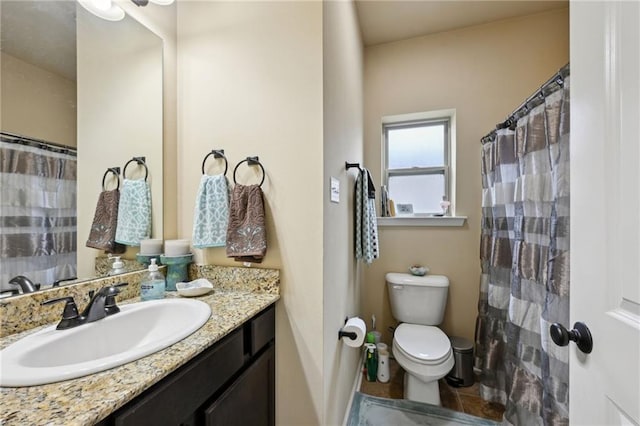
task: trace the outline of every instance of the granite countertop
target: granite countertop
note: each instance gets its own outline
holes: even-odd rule
[[[0,424],[4,426],[15,425],[91,425],[101,420],[128,402],[154,384],[241,325],[253,316],[279,299],[278,293],[265,293],[223,289],[217,289],[211,294],[196,298],[211,305],[212,315],[202,328],[181,341],[165,349],[138,360],[109,370],[76,379],[46,385],[16,388],[0,388]],[[21,333],[11,335],[0,339],[0,349],[21,338],[45,326],[41,326]],[[168,292],[166,297],[176,297],[174,293]],[[134,298],[123,303],[139,301]]]

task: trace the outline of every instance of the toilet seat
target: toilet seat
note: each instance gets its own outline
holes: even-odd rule
[[[406,371],[404,390],[404,395],[406,399],[433,404],[441,405],[438,384],[438,380],[444,377],[454,366],[454,358],[450,342],[446,335],[438,327],[403,323],[395,331],[392,347],[392,351],[397,362]]]
[[[432,365],[440,364],[450,356],[451,352],[451,344],[449,339],[444,332],[437,327],[403,323],[396,328],[394,335],[394,339],[397,349],[401,351],[405,356],[414,362],[421,364]]]

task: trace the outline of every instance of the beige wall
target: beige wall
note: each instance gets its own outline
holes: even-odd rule
[[[204,156],[214,148],[224,148],[229,162],[228,178],[232,179],[233,167],[247,156],[257,155],[266,169],[266,178],[263,186],[267,225],[268,251],[262,266],[281,269],[281,300],[277,306],[276,333],[276,418],[279,425],[322,424],[323,399],[322,248],[323,242],[322,95],[322,4],[318,2],[181,2],[178,6],[178,184],[177,196],[179,237],[191,238],[195,198],[201,175],[200,165]],[[197,251],[197,261],[222,265],[239,265],[226,257],[224,247]],[[257,182],[256,168],[248,168],[245,163],[238,172],[239,183]],[[216,162],[210,161],[212,173]]]
[[[158,5],[150,2],[144,7],[139,7],[129,0],[117,0],[119,6],[123,8],[126,13],[148,28],[163,40],[162,70],[163,85],[162,89],[163,115],[163,199],[168,201],[163,203],[163,218],[162,231],[165,239],[175,239],[177,235],[177,215],[178,207],[176,202],[177,184],[177,163],[176,159],[177,151],[177,3],[175,2],[168,6]]]
[[[1,51],[0,63],[1,86],[0,123],[2,130],[34,138],[69,146],[76,147],[76,82],[28,63]]]
[[[152,209],[152,237],[162,238],[163,212],[163,153],[162,40],[131,17],[115,23],[99,19],[79,7],[77,17],[77,38],[78,138],[80,142],[78,152],[78,199],[83,201],[78,204],[78,277],[85,278],[94,275],[94,258],[100,251],[85,247],[104,173],[107,168],[117,166],[122,168],[133,156],[145,156],[149,172],[148,181],[151,187]],[[127,169],[127,178],[144,178],[144,170],[133,163]],[[138,250],[130,249],[128,256],[132,257]]]
[[[347,347],[337,340],[337,332],[344,324],[344,317],[360,316],[362,268],[355,261],[353,253],[353,192],[356,173],[345,171],[345,161],[362,163],[363,157],[362,143],[363,137],[363,50],[354,3],[349,1],[323,1],[324,111],[324,167],[323,188],[324,218],[323,251],[324,255],[323,278],[324,306],[323,312],[324,334],[324,392],[325,410],[324,425],[341,425],[357,372],[361,354],[360,350]],[[330,202],[330,177],[338,178],[340,185],[340,204]]]
[[[411,264],[423,264],[431,268],[431,273],[447,275],[451,283],[443,328],[446,333],[473,339],[476,316],[480,268],[479,253],[481,184],[480,179],[480,138],[490,131],[545,81],[569,61],[568,8],[545,13],[392,43],[365,48],[365,128],[365,163],[371,170],[377,184],[381,183],[381,116],[455,108],[457,113],[457,197],[456,214],[469,216],[467,223],[462,228],[432,228],[381,227],[379,231],[381,256],[370,268],[366,268],[363,290],[363,314],[368,317],[375,312],[383,329],[395,324],[390,312],[384,276],[389,271],[405,272]],[[382,339],[391,340],[386,332]]]

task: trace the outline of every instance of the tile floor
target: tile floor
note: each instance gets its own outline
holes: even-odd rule
[[[497,421],[501,421],[504,408],[501,404],[484,401],[479,395],[479,387],[477,383],[469,387],[461,387],[457,388],[449,386],[443,378],[440,382],[440,394],[443,407],[479,417]],[[403,399],[403,376],[404,372],[392,358],[389,363],[391,380],[386,384],[378,382],[368,382],[365,375],[363,377],[360,392],[371,395],[385,398],[396,399]]]

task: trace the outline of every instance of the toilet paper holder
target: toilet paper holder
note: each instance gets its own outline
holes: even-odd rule
[[[340,329],[338,333],[338,340],[342,339],[342,337],[347,337],[352,340],[356,340],[357,338],[357,334],[354,332],[347,332],[342,330],[344,329]],[[346,324],[348,320],[348,317],[346,317],[344,323]]]

